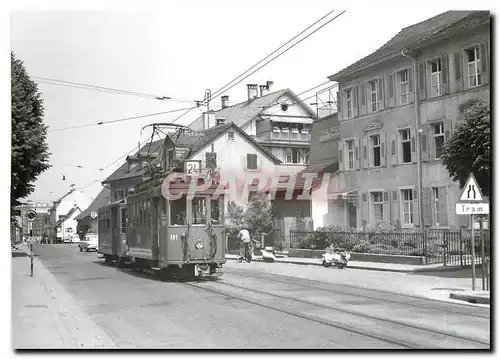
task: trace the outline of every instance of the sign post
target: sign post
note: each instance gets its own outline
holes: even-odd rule
[[[471,251],[472,259],[471,257],[472,273],[472,290],[475,291],[475,249],[474,218],[475,214],[489,214],[489,202],[485,200],[480,188],[473,174],[471,173],[463,189],[460,199],[456,204],[456,215],[471,215]],[[482,236],[482,220],[481,222],[481,238]],[[483,249],[483,263],[484,261],[484,247]],[[483,275],[484,277],[484,270]]]

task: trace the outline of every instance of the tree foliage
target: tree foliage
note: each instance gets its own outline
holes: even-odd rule
[[[460,183],[460,187],[464,186],[471,172],[474,174],[482,191],[485,196],[490,196],[491,162],[491,133],[490,110],[489,104],[482,100],[474,100],[467,103],[461,108],[464,118],[458,123],[454,132],[445,145],[441,157],[444,165],[452,178]]]
[[[230,233],[235,232],[235,233],[242,227],[248,228],[252,233],[254,235],[258,233],[270,233],[273,229],[273,218],[272,203],[266,195],[260,195],[253,198],[249,204],[248,208],[244,209],[242,205],[232,202],[228,203],[228,215],[230,222],[228,229]]]
[[[34,183],[38,176],[50,167],[48,160],[50,155],[46,141],[47,129],[43,122],[44,109],[42,100],[36,84],[29,77],[22,61],[15,58],[15,54],[11,52],[11,137],[11,207],[20,204],[19,199],[26,197],[34,191]]]

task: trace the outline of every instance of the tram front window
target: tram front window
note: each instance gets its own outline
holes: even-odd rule
[[[187,202],[185,197],[174,201],[170,201],[170,221],[171,225],[186,225]]]
[[[195,197],[192,201],[192,223],[195,224],[206,224],[207,218],[207,211],[206,198],[204,197]]]
[[[218,221],[220,224],[222,221],[221,210],[220,201],[221,203],[220,199],[212,199],[211,202],[211,219]]]

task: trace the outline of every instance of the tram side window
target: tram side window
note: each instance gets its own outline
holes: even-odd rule
[[[170,201],[170,225],[186,225],[187,203],[186,198],[184,197],[177,200]]]
[[[222,221],[221,200],[219,199],[212,199],[211,202],[211,219],[217,220],[220,224]]]
[[[204,197],[195,197],[192,201],[192,223],[195,224],[206,224],[207,217],[207,213],[206,198]]]
[[[136,226],[141,227],[142,227],[142,223],[143,209],[143,203],[144,202],[140,201],[137,203],[138,207],[138,211],[137,215],[138,225]]]
[[[121,211],[121,232],[122,234],[126,233],[127,229],[127,212],[126,208],[122,208]]]
[[[143,201],[143,227],[150,227],[149,206],[149,201]]]

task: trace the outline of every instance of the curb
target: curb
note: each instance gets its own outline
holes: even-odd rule
[[[406,273],[416,274],[427,273],[452,271],[459,270],[463,270],[469,267],[453,266],[444,266],[429,268],[398,269],[390,268],[373,267],[369,266],[355,265],[349,265],[345,268],[364,270],[381,271],[387,272]],[[273,263],[283,263],[290,264],[303,265],[322,266],[321,262],[303,262],[291,260],[277,260]],[[252,261],[265,262],[269,262],[263,260],[260,258],[256,258]],[[237,258],[226,258],[226,260],[237,260]]]
[[[451,292],[450,294],[450,298],[453,299],[465,301],[470,303],[479,304],[490,304],[490,296],[483,296],[472,294],[463,293]]]

